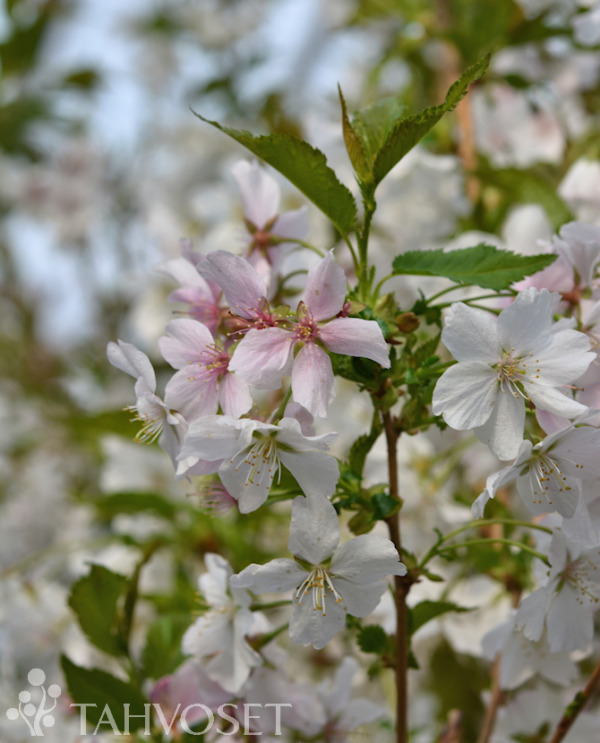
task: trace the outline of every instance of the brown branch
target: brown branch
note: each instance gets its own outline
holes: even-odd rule
[[[396,665],[395,669],[396,687],[396,743],[408,743],[408,698],[407,685],[408,663],[408,622],[406,602],[406,597],[412,582],[405,576],[394,576],[394,591],[396,611]],[[399,491],[398,475],[397,446],[399,436],[390,412],[383,412],[382,417],[387,445],[388,459],[388,470],[390,494],[394,499],[402,503]],[[398,513],[386,519],[391,540],[401,556],[401,539]]]
[[[552,736],[550,743],[560,743],[565,737],[579,715],[594,694],[600,686],[600,661],[592,673],[583,691],[577,693],[572,701],[567,707]]]
[[[500,669],[501,657],[498,653],[494,662],[492,669],[492,689],[490,701],[487,708],[482,728],[476,743],[488,743],[494,729],[497,712],[504,699],[504,694],[500,686]]]

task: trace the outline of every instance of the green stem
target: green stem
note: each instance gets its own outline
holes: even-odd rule
[[[480,539],[469,540],[452,545],[447,546],[437,550],[436,554],[440,554],[444,552],[449,551],[463,547],[476,546],[474,545],[497,543],[504,544],[517,547],[522,550],[531,554],[539,559],[550,567],[550,563],[547,556],[522,543],[512,540],[504,538],[484,538]]]
[[[468,288],[474,285],[470,284],[457,284],[440,291],[425,300],[425,303],[429,305],[433,301],[441,296],[456,290]],[[506,290],[510,293],[502,295],[497,293],[484,297],[475,298],[477,299],[488,298],[492,298],[500,296],[507,296],[511,297],[516,295],[518,293],[513,290]]]
[[[255,650],[259,650],[284,631],[288,628],[289,624],[290,623],[286,623],[277,628],[269,633],[259,636],[252,644]]]
[[[290,399],[292,394],[291,385],[287,390],[280,404],[274,414],[271,421],[272,424],[276,424],[282,419],[287,405]]]
[[[372,193],[363,193],[364,215],[363,229],[358,235],[358,275],[360,295],[361,301],[368,303],[369,287],[368,262],[368,244],[370,228],[372,219],[376,206]]]
[[[264,603],[254,603],[249,607],[251,611],[260,611],[272,609],[290,605],[293,602],[289,600],[279,600],[281,601],[276,601]]]
[[[482,295],[475,297],[471,298],[467,298],[461,301],[472,306],[471,303],[482,300],[490,299],[509,298],[513,298],[515,294],[504,294],[497,293],[493,294]],[[444,303],[431,305],[432,308],[441,309],[451,306],[454,302],[448,302]],[[493,308],[486,308],[491,310]],[[494,310],[495,313],[498,310]]]

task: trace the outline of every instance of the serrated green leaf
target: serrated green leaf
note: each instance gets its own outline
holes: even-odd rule
[[[144,675],[149,678],[156,679],[173,672],[183,660],[183,656],[181,652],[181,640],[184,633],[190,624],[190,614],[180,614],[179,615],[163,616],[149,626],[142,655],[142,660]]]
[[[371,449],[382,431],[383,427],[379,416],[376,411],[373,417],[370,433],[360,436],[352,445],[348,457],[349,464],[352,470],[356,475],[361,476],[363,471],[366,458]]]
[[[398,97],[392,96],[383,98],[368,106],[359,110],[353,114],[352,124],[360,137],[367,157],[372,166],[374,160],[378,153],[385,144],[390,133],[404,112],[406,107]]]
[[[357,643],[362,651],[368,653],[376,653],[380,654],[386,651],[386,647],[388,643],[388,636],[380,625],[368,625],[361,628],[357,636]]]
[[[355,172],[362,183],[366,183],[372,180],[370,169],[360,136],[349,120],[345,101],[340,87],[338,85],[338,89],[342,111],[342,115],[343,133],[346,149]]]
[[[449,612],[455,612],[462,613],[470,611],[471,609],[460,606],[452,602],[442,601],[433,601],[425,600],[409,609],[409,631],[411,636],[417,632],[423,625],[435,618]]]
[[[514,283],[545,268],[555,260],[556,256],[551,254],[542,254],[530,256],[519,255],[484,244],[480,244],[474,247],[446,252],[442,249],[430,251],[412,251],[397,256],[393,262],[393,273],[397,275],[401,274],[445,277],[459,284],[479,286],[497,291],[509,288]]]
[[[324,154],[301,139],[285,134],[276,134],[256,136],[247,131],[229,128],[196,114],[199,118],[225,133],[276,169],[292,183],[324,213],[342,234],[346,234],[353,229],[356,217],[356,204],[350,191],[337,178],[336,174],[328,165]]]
[[[77,581],[72,587],[68,602],[69,606],[75,613],[81,628],[91,643],[108,654],[116,656],[122,655],[125,649],[118,632],[117,621],[117,603],[127,584],[127,579],[122,575],[115,573],[100,565],[92,565],[89,573]]]
[[[372,168],[374,181],[377,185],[385,176],[431,129],[445,113],[452,111],[464,96],[469,85],[483,75],[489,64],[490,57],[487,55],[469,67],[463,74],[449,89],[444,102],[440,105],[428,108],[415,115],[401,119],[396,122],[376,156]]]
[[[70,659],[63,655],[60,660],[70,696],[77,705],[92,705],[85,709],[87,721],[95,726],[99,724],[98,732],[113,732],[111,717],[120,733],[131,732],[145,726],[145,707],[146,701],[138,688],[98,669],[88,669],[77,666]],[[129,705],[126,721],[125,703]]]

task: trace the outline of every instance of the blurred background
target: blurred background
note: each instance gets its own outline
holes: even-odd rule
[[[487,241],[530,253],[565,222],[575,218],[600,223],[600,54],[600,8],[591,0],[129,0],[6,0],[0,3],[0,559],[0,708],[8,707],[31,667],[39,666],[57,678],[60,649],[81,661],[87,651],[65,604],[69,586],[92,559],[128,572],[146,535],[164,527],[151,507],[142,526],[106,495],[142,490],[185,500],[185,487],[174,482],[168,458],[131,442],[135,431],[122,407],[132,402],[131,382],[108,366],[106,343],[121,337],[138,345],[159,363],[156,341],[173,311],[165,299],[174,286],[152,267],[179,254],[179,239],[190,238],[199,251],[242,249],[243,213],[230,167],[246,153],[192,113],[255,133],[282,132],[299,135],[324,151],[340,179],[357,193],[343,145],[337,83],[352,110],[388,95],[399,96],[410,113],[440,102],[452,80],[484,53],[493,52],[492,67],[457,115],[447,117],[381,186],[373,249],[386,260],[404,249],[432,249],[484,234]],[[217,548],[228,536],[196,523],[193,534],[195,549]],[[312,207],[310,241],[330,247],[336,239]],[[455,704],[456,684],[439,692],[440,721]],[[285,208],[297,208],[305,201],[280,179]],[[472,664],[449,658],[439,662],[459,666],[473,679]],[[9,726],[3,718],[0,733],[11,743]],[[475,711],[480,704],[477,689],[469,702]]]

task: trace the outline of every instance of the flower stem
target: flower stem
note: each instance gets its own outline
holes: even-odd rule
[[[600,686],[600,661],[592,673],[583,691],[577,693],[572,701],[568,706],[558,724],[549,743],[560,743],[565,737],[579,715],[590,699]]]
[[[408,622],[406,602],[406,597],[411,585],[410,579],[405,576],[394,576],[394,594],[396,610],[396,663],[395,668],[396,690],[396,743],[408,743],[408,703],[407,684],[408,662]],[[399,491],[398,475],[397,446],[399,436],[390,413],[386,411],[382,415],[387,447],[388,459],[389,492],[392,497],[402,503]],[[386,519],[391,541],[401,555],[401,540],[399,518],[397,513]]]
[[[449,551],[463,547],[473,546],[482,544],[499,543],[517,547],[522,550],[531,554],[539,559],[550,567],[550,563],[547,556],[535,550],[527,545],[517,541],[504,538],[486,538],[469,540],[437,549],[435,554],[440,554],[444,552]]]

